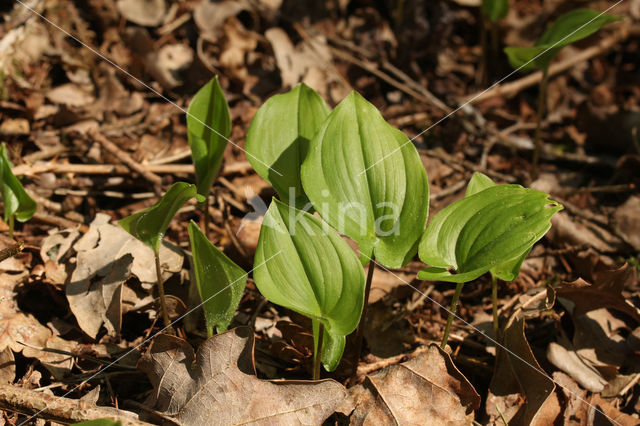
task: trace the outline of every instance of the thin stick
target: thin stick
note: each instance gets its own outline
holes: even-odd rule
[[[157,279],[158,290],[160,298],[161,312],[164,324],[167,329],[171,329],[171,323],[169,317],[168,312],[165,301],[165,295],[163,282],[162,280],[161,269],[158,251],[155,251],[154,254],[156,271]]]
[[[445,331],[441,345],[441,348],[445,350],[448,339],[453,321],[457,306],[460,294],[464,283],[457,283],[450,310]]]
[[[357,369],[363,342],[364,325],[366,320],[367,309],[369,296],[371,288],[373,276],[375,268],[375,256],[372,256],[368,265],[368,269],[366,282],[365,289],[363,310],[358,327],[356,337],[356,341],[354,359],[354,376],[357,372]]]
[[[543,75],[540,84],[537,112],[537,122],[534,139],[534,151],[532,161],[531,180],[535,180],[538,175],[538,165],[541,148],[541,128],[542,118],[544,114],[549,74],[548,73],[548,68],[543,69]]]
[[[317,346],[314,351],[314,363],[313,380],[320,380],[321,366],[322,352],[322,348],[324,329],[323,323],[319,321],[318,341]]]
[[[498,340],[499,323],[498,318],[498,311],[497,290],[498,286],[497,277],[491,274],[492,280],[492,304],[493,322],[494,340]]]

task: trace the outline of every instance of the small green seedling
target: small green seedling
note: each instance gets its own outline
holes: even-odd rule
[[[120,220],[119,225],[125,230],[151,248],[154,252],[158,292],[159,292],[162,316],[166,328],[171,327],[164,295],[164,288],[162,280],[159,252],[160,245],[165,232],[177,211],[190,199],[196,197],[198,202],[202,202],[204,197],[197,193],[196,185],[178,182],[171,186],[164,196],[154,205],[147,209]]]
[[[337,366],[343,354],[346,338],[358,325],[364,305],[364,272],[356,255],[347,243],[333,230],[316,217],[273,199],[263,221],[254,262],[254,277],[256,285],[262,294],[272,302],[297,312],[312,319],[315,345],[314,356],[314,380],[319,378],[321,361],[327,371],[333,371]]]
[[[369,262],[369,269],[365,289],[365,300],[368,300],[375,266],[374,259],[390,269],[404,266],[416,254],[418,241],[425,227],[429,204],[429,189],[426,171],[415,147],[402,132],[387,123],[376,108],[356,92],[352,92],[331,112],[310,142],[307,156],[302,165],[301,176],[304,189],[314,208],[326,222],[358,243],[363,264]],[[356,354],[359,355],[363,329],[359,327],[356,339]]]
[[[202,300],[205,315],[207,331],[209,338],[213,335],[214,326],[219,334],[226,331],[233,317],[241,299],[247,278],[247,273],[232,261],[221,251],[211,243],[195,223],[190,221],[188,228],[193,257],[193,263],[197,287]]]
[[[534,139],[534,153],[532,161],[532,177],[537,177],[540,146],[541,122],[546,102],[549,66],[559,51],[570,44],[588,37],[605,25],[617,21],[623,18],[587,9],[576,9],[561,16],[544,32],[533,47],[508,47],[504,49],[512,67],[523,71],[542,70],[542,78],[540,83],[537,116],[537,124]]]
[[[475,279],[489,271],[501,278],[510,278],[519,267],[523,259],[537,241],[547,232],[551,225],[550,218],[563,207],[556,202],[548,198],[548,194],[516,185],[488,185],[487,178],[476,178],[471,181],[469,196],[448,206],[439,212],[432,220],[425,231],[419,247],[419,255],[422,261],[431,266],[418,273],[418,279],[453,282],[457,283],[441,347],[446,345],[457,304],[464,283]],[[456,270],[454,275],[449,269]]]
[[[231,130],[231,125],[229,108],[219,83],[217,75],[198,91],[190,103],[187,116],[188,139],[193,159],[196,175],[197,193],[205,198],[199,203],[202,210],[204,233],[208,234],[209,213],[208,208],[208,197],[213,183],[220,169],[224,153]]]
[[[274,187],[282,201],[301,209],[305,207],[308,201],[300,180],[300,168],[306,156],[309,143],[330,111],[322,99],[313,89],[302,83],[289,92],[271,97],[260,107],[252,121],[247,134],[245,146],[248,160],[259,175]]]
[[[12,171],[12,166],[9,159],[6,144],[2,143],[0,146],[0,182],[2,190],[2,198],[4,202],[4,220],[9,226],[9,237],[13,238],[15,218],[20,222],[26,222],[33,216],[36,210],[37,206],[36,202],[27,194],[24,188]]]
[[[482,53],[482,65],[481,80],[483,84],[487,84],[490,74],[489,65],[496,62],[496,57],[498,50],[498,22],[507,15],[509,8],[509,0],[483,0],[481,6],[482,19],[480,23],[481,27]],[[490,34],[491,39],[489,44],[487,33]]]

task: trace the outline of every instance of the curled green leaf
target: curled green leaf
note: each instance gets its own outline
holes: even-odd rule
[[[434,217],[425,232],[419,247],[419,254],[422,261],[432,266],[418,273],[419,279],[447,281],[460,283],[470,281],[491,270],[501,278],[509,278],[516,269],[516,274],[523,259],[535,243],[547,232],[551,225],[550,218],[563,207],[548,198],[548,194],[516,185],[489,186],[485,179],[476,179],[472,187],[486,185],[485,189],[468,195],[463,199],[446,207]],[[455,270],[457,274],[452,274],[449,269]]]
[[[310,143],[309,151],[301,170],[302,182],[307,195],[317,212],[332,226],[358,243],[364,260],[373,257],[387,267],[399,267],[407,263],[417,250],[417,243],[424,229],[428,213],[429,195],[427,175],[416,149],[404,134],[387,123],[375,107],[355,92],[351,92],[329,115]]]
[[[214,326],[219,334],[226,331],[236,311],[244,290],[247,276],[246,272],[232,261],[221,251],[211,243],[197,225],[192,220],[188,227],[193,257],[193,263],[197,287],[203,303],[203,307],[209,336],[213,334]]]
[[[181,207],[190,199],[196,197],[199,201],[203,201],[204,197],[198,195],[195,185],[182,182],[178,182],[173,184],[163,197],[155,204],[149,208],[122,219],[118,222],[120,226],[132,235],[153,249],[156,254],[158,252],[160,244],[165,232],[174,216]]]
[[[560,16],[543,34],[533,47],[508,47],[504,49],[513,68],[525,71],[547,69],[558,52],[564,47],[591,35],[607,24],[617,21],[623,18],[588,9],[576,9]]]
[[[509,0],[482,0],[482,11],[485,16],[492,22],[496,22],[502,19],[507,15],[509,8]]]
[[[224,153],[231,130],[230,114],[228,105],[216,76],[198,91],[190,103],[187,115],[188,140],[192,154],[196,175],[197,193],[206,197],[220,169]]]
[[[330,111],[322,99],[313,89],[302,83],[289,92],[271,97],[260,107],[252,121],[247,134],[245,147],[248,153],[247,158],[258,174],[275,188],[281,200],[302,209],[308,201],[300,180],[300,168],[306,156],[309,143]]]
[[[34,214],[37,208],[37,204],[26,192],[24,188],[16,176],[12,173],[12,166],[8,156],[6,144],[2,143],[0,146],[0,183],[2,190],[2,197],[4,204],[4,220],[8,223],[13,215],[19,222],[24,222],[30,219]]]
[[[338,339],[351,333],[358,326],[364,303],[364,273],[356,255],[346,242],[331,228],[314,216],[274,199],[265,215],[254,260],[256,267],[254,274],[256,285],[262,294],[272,302],[297,312],[323,324],[325,331],[335,341],[326,353],[335,359],[327,359],[323,356],[324,366],[336,366],[342,353]]]

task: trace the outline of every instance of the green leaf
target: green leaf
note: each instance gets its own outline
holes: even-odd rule
[[[200,195],[207,196],[215,178],[219,171],[231,129],[229,108],[216,76],[198,91],[190,103],[187,116],[188,139],[192,154],[196,175],[197,190]]]
[[[324,329],[323,336],[323,344],[321,350],[322,363],[325,369],[330,372],[335,370],[338,366],[344,352],[346,344],[346,336],[342,335],[334,334]],[[313,323],[314,348],[317,348],[317,343],[319,331],[319,322],[314,320]]]
[[[36,202],[27,194],[24,188],[12,171],[12,167],[8,155],[5,143],[0,144],[0,166],[1,170],[0,177],[0,182],[2,190],[2,198],[4,202],[4,219],[6,223],[14,214],[18,221],[24,222],[30,219],[35,213],[37,206]]]
[[[264,218],[254,261],[254,277],[256,285],[262,294],[273,303],[283,306],[322,323],[325,329],[325,334],[329,333],[334,340],[351,333],[358,326],[364,303],[364,272],[356,255],[346,242],[332,229],[316,217],[274,199],[271,204]],[[339,360],[323,358],[325,365],[336,365]],[[334,357],[341,352],[331,348],[326,354],[333,353]]]
[[[522,263],[528,254],[530,250],[528,250],[521,256],[496,266],[489,270],[491,274],[504,281],[510,282],[516,279],[519,273]],[[488,188],[497,185],[490,178],[483,174],[478,172],[475,172],[469,182],[466,191],[465,197],[468,197]]]
[[[178,182],[173,184],[164,196],[155,204],[149,208],[120,220],[119,225],[132,235],[153,249],[156,254],[158,252],[160,244],[166,230],[177,211],[191,198],[196,197],[200,202],[204,200],[204,197],[198,196],[195,185],[182,182]]]
[[[218,333],[226,331],[235,313],[243,293],[247,276],[246,272],[232,261],[221,251],[211,243],[197,225],[192,220],[187,227],[191,244],[196,282],[202,300],[206,320],[208,336],[213,335],[213,327],[215,326]]]
[[[576,9],[561,16],[547,29],[533,47],[508,47],[504,49],[513,68],[525,71],[541,69],[547,69],[558,52],[564,47],[591,35],[607,24],[617,21],[623,18],[588,9]]]
[[[264,103],[254,117],[247,133],[245,148],[249,154],[247,158],[257,173],[274,187],[282,201],[300,208],[304,207],[308,200],[304,192],[300,179],[300,168],[306,156],[309,142],[329,113],[329,109],[319,95],[311,88],[302,83],[289,92],[273,96]]]
[[[550,217],[563,207],[556,202],[548,199],[548,194],[516,185],[489,186],[486,179],[478,177],[474,181],[470,195],[459,201],[448,206],[437,214],[428,226],[420,243],[419,254],[422,261],[433,266],[422,271],[417,275],[420,279],[456,282],[468,282],[491,270],[499,277],[503,279],[510,277],[532,247],[550,228]],[[475,194],[473,190],[483,185],[488,186]],[[457,274],[451,274],[448,268],[456,270]]]
[[[363,259],[367,260],[375,255],[377,261],[389,268],[399,267],[407,263],[417,250],[417,243],[424,229],[428,213],[429,195],[427,175],[416,149],[403,133],[386,123],[376,108],[356,92],[352,92],[329,115],[310,143],[309,151],[302,167],[302,183],[311,203],[324,220],[359,244]]]
[[[507,15],[509,8],[509,0],[482,0],[482,12],[490,21],[494,22],[498,21],[502,19]]]

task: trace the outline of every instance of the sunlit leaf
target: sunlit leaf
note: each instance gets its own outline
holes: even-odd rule
[[[491,274],[504,281],[510,282],[516,279],[519,273],[522,263],[529,253],[530,250],[528,250],[520,256],[506,262],[498,265],[490,269]],[[465,197],[471,196],[483,190],[496,185],[489,177],[481,173],[478,172],[474,173],[467,186]]]
[[[618,21],[623,18],[588,9],[577,9],[560,16],[543,34],[533,47],[508,47],[504,49],[513,68],[520,69],[524,71],[548,68],[552,60],[563,47],[592,35],[602,27],[612,22]]]
[[[513,264],[509,268],[507,262],[515,262],[527,253],[531,248],[550,228],[550,217],[563,207],[556,202],[548,199],[548,194],[516,185],[491,186],[450,205],[438,213],[428,226],[420,243],[419,254],[422,261],[431,266],[418,274],[420,279],[456,282],[466,282],[474,279],[494,268],[500,278],[513,272]],[[452,274],[449,269],[455,270],[457,274]]]
[[[322,323],[327,333],[335,340],[340,336],[348,336],[357,326],[362,312],[364,300],[364,273],[356,255],[346,242],[331,228],[314,216],[274,199],[271,204],[264,218],[255,257],[254,279],[260,292],[273,303],[283,306]],[[323,355],[324,366],[337,366],[339,359],[328,359]],[[341,354],[342,350],[329,349],[327,356]]]
[[[6,146],[3,142],[0,146],[0,182],[2,190],[2,197],[4,204],[4,219],[6,223],[14,214],[16,219],[21,222],[29,220],[35,213],[37,206],[36,202],[27,194],[17,177],[13,174]]]
[[[211,243],[196,224],[192,220],[187,227],[191,244],[196,282],[203,304],[208,333],[211,337],[215,326],[218,333],[226,331],[235,313],[243,293],[247,276],[246,272],[232,261],[221,251]]]
[[[199,201],[203,201],[204,197],[198,196],[195,185],[182,182],[178,182],[173,184],[164,196],[154,205],[147,209],[120,220],[119,225],[132,235],[153,249],[157,253],[164,234],[176,212],[191,198],[197,197]]]
[[[231,129],[229,108],[216,76],[198,91],[190,103],[187,116],[188,139],[192,154],[196,175],[197,193],[207,197],[215,178],[219,171]]]
[[[387,123],[375,107],[355,92],[351,92],[329,115],[310,143],[308,154],[302,166],[302,182],[307,195],[320,216],[338,230],[358,242],[364,261],[373,256],[382,264],[388,267],[399,267],[407,263],[416,252],[418,240],[424,229],[428,212],[429,192],[426,172],[416,149],[404,134]]]
[[[482,10],[483,14],[493,22],[498,21],[502,19],[507,15],[509,8],[509,0],[482,0]]]
[[[301,208],[308,202],[300,181],[300,168],[307,152],[309,141],[315,134],[330,111],[320,96],[311,88],[302,83],[289,92],[273,96],[262,105],[253,119],[247,134],[245,147],[248,153],[247,158],[257,173],[275,188],[281,200]]]

